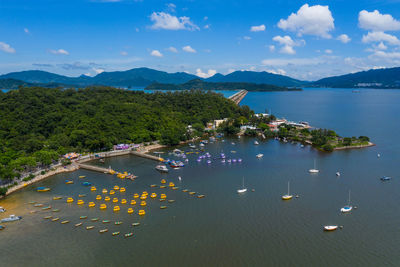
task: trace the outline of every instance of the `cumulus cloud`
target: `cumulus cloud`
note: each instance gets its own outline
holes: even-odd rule
[[[347,43],[351,41],[351,39],[348,35],[344,34],[342,34],[338,36],[337,39],[338,40],[342,42],[343,43]]]
[[[197,69],[196,70],[196,75],[199,77],[203,78],[207,78],[211,77],[217,73],[217,71],[213,69],[210,69],[206,72],[208,73],[201,72],[203,71],[199,68]]]
[[[324,38],[331,38],[330,31],[334,29],[334,20],[328,6],[323,6],[319,5],[309,6],[308,4],[304,4],[296,13],[292,13],[287,19],[281,19],[278,24],[278,27],[284,30],[287,30],[295,32],[300,36],[305,35],[311,35],[318,36]]]
[[[266,27],[263,23],[262,25],[256,26],[252,26],[250,29],[251,32],[256,32],[265,31]]]
[[[251,37],[249,36],[244,36],[243,39],[246,40],[251,40]]]
[[[166,3],[167,10],[170,12],[175,12],[176,8],[176,5],[172,3],[168,3],[167,5]]]
[[[121,51],[120,54],[123,56],[127,56],[128,54],[129,53],[125,51]]]
[[[272,40],[278,43],[282,46],[280,50],[280,53],[287,54],[291,54],[291,55],[296,53],[295,49],[294,51],[294,46],[300,46],[303,42],[304,44],[304,40],[301,42],[295,42],[290,36],[286,35],[287,36],[276,36],[272,38]],[[275,48],[276,47],[272,48],[275,49]],[[270,48],[271,50],[271,47]]]
[[[400,41],[396,36],[392,35],[382,32],[368,32],[368,34],[367,35],[363,35],[362,40],[363,43],[370,43],[385,42],[392,45],[400,45]]]
[[[184,16],[180,17],[175,16],[168,13],[162,12],[153,12],[150,17],[150,19],[153,23],[154,24],[150,27],[153,29],[175,30],[189,30],[193,31],[195,30],[199,30],[199,27],[192,22],[189,17]]]
[[[93,69],[96,73],[97,74],[103,73],[105,70],[101,68],[93,68]]]
[[[59,49],[57,50],[49,50],[50,53],[57,55],[69,55],[69,52],[63,49]]]
[[[331,54],[334,52],[330,49],[326,49],[324,52],[327,54]]]
[[[0,42],[0,51],[2,51],[8,53],[15,53],[16,51],[15,49],[8,44],[3,42]]]
[[[273,74],[283,75],[286,75],[286,71],[282,69],[269,69],[267,70],[266,71]]]
[[[178,53],[178,51],[175,47],[171,46],[172,47],[167,48],[167,50],[174,53]]]
[[[395,19],[389,14],[382,14],[377,10],[372,11],[374,12],[369,12],[365,10],[363,10],[359,12],[359,18],[358,16],[359,23],[359,27],[363,29],[375,31],[393,31],[400,30],[400,21],[399,21]]]
[[[30,32],[28,28],[24,28],[24,32],[27,34],[31,33]]]
[[[274,52],[275,50],[275,46],[273,45],[269,45],[269,48],[270,52]]]
[[[152,50],[150,54],[151,56],[158,57],[163,57],[163,54],[158,50]]]
[[[185,46],[181,49],[184,51],[190,53],[196,53],[196,50],[194,49],[189,45]]]

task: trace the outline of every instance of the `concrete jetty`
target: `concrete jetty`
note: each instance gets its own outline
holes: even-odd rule
[[[247,94],[249,92],[246,90],[240,90],[240,91],[236,93],[228,98],[229,99],[233,101],[238,105]]]

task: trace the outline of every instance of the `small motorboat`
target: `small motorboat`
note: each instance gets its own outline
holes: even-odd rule
[[[110,223],[110,220],[103,220],[102,223]]]
[[[71,221],[66,220],[64,221],[62,221],[61,224],[66,224],[70,222]]]
[[[0,225],[0,230],[2,230],[6,227],[5,226]]]
[[[340,172],[336,172],[336,176],[339,176],[337,177],[341,176],[341,173]]]
[[[99,230],[99,233],[103,233],[108,232],[108,229],[103,229]]]
[[[44,219],[51,219],[53,217],[51,215],[49,216],[44,217]]]
[[[117,232],[113,232],[112,235],[115,236],[120,234],[120,232],[118,230]]]
[[[47,210],[51,209],[51,206],[45,206],[47,207],[43,207],[42,210]]]
[[[377,156],[379,159],[381,155],[378,153]]]
[[[50,188],[44,187],[37,187],[36,190],[38,192],[45,192],[50,191]]]
[[[138,222],[134,223],[132,223],[132,227],[133,225],[135,227],[140,225],[140,223]]]
[[[168,168],[164,165],[160,165],[162,164],[158,165],[154,168],[157,170],[161,172],[169,172]]]
[[[167,201],[170,203],[174,203],[176,201],[171,199]]]
[[[94,222],[98,221],[100,219],[98,218],[92,218],[91,221]]]
[[[59,212],[61,210],[59,209],[53,209],[52,212]]]
[[[125,238],[133,236],[133,235],[132,231],[131,233],[128,233],[124,235],[125,237]]]
[[[87,216],[80,216],[80,219],[87,219]]]
[[[75,182],[72,180],[65,180],[65,184],[72,184]]]
[[[166,209],[168,207],[166,206],[160,206],[160,209]]]
[[[86,230],[89,230],[94,229],[94,226],[88,226],[87,225]]]
[[[392,178],[388,176],[384,176],[380,178],[382,182],[383,181],[388,181],[392,179]]]
[[[338,229],[338,226],[336,225],[328,225],[323,227],[324,231],[334,231]]]
[[[63,198],[59,196],[55,196],[54,198],[53,196],[53,200],[59,200]]]
[[[84,223],[81,222],[74,225],[76,226],[74,227],[78,227],[82,225]]]
[[[6,211],[6,209],[0,206],[0,213],[2,213]]]
[[[82,185],[85,186],[90,186],[93,185],[89,182],[83,182]]]
[[[78,197],[86,197],[86,194],[79,194]]]
[[[254,141],[254,145],[259,145],[259,143],[256,139],[256,141]]]
[[[0,220],[1,223],[10,222],[21,220],[22,218],[21,216],[11,215],[7,218],[4,218]]]
[[[124,222],[118,221],[117,221],[113,224],[118,225],[120,225]]]
[[[39,203],[35,204],[34,203],[34,207],[43,207],[43,204]]]
[[[83,175],[78,177],[81,178],[81,179],[87,177]]]
[[[204,195],[198,195],[197,198],[204,198],[206,196]]]
[[[53,218],[52,221],[55,222],[53,221],[57,221],[61,218],[57,217],[55,218]]]
[[[156,187],[158,186],[156,184],[153,184],[149,186],[153,188]]]

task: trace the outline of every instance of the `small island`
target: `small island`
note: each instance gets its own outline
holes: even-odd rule
[[[262,84],[239,82],[206,82],[200,79],[194,79],[190,81],[182,84],[174,84],[152,83],[144,89],[149,90],[208,90],[212,90],[216,91],[223,90],[240,90],[244,89],[248,91],[261,91],[265,92],[272,91],[301,91],[301,88],[291,88],[273,85],[267,84]]]

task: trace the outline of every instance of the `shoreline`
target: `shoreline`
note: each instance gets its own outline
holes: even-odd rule
[[[368,148],[369,147],[375,146],[377,145],[371,142],[367,142],[369,143],[365,145],[350,146],[346,146],[342,147],[334,148],[334,152],[336,150],[341,150],[356,149]]]

